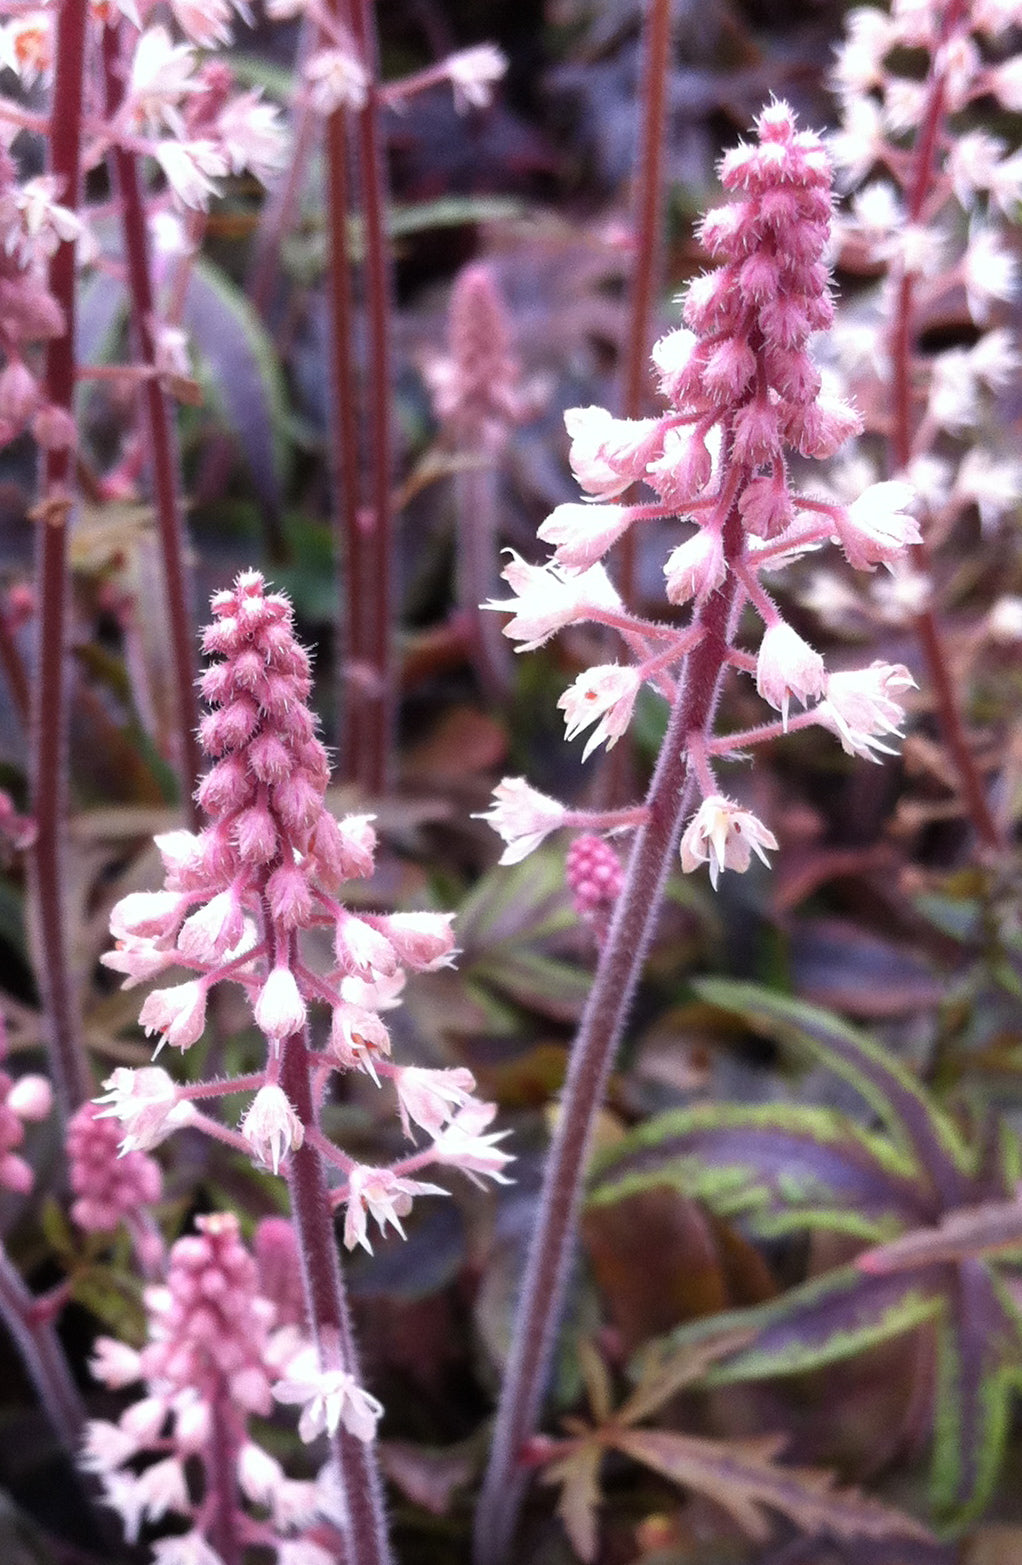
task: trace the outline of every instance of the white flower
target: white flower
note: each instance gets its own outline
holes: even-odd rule
[[[556,564],[530,566],[512,551],[507,551],[512,558],[501,574],[518,596],[505,601],[489,601],[482,608],[514,615],[503,628],[503,635],[523,643],[515,650],[522,652],[536,649],[558,630],[600,614],[614,614],[622,611],[622,603],[603,567],[597,563],[579,574],[571,574]]]
[[[299,1436],[306,1443],[323,1432],[333,1435],[341,1424],[359,1439],[367,1443],[375,1438],[377,1422],[384,1412],[380,1402],[360,1387],[351,1374],[340,1368],[320,1369],[315,1348],[309,1348],[290,1365],[290,1373],[273,1387],[273,1397],[279,1402],[304,1406],[299,1423]]]
[[[359,1244],[372,1254],[372,1247],[368,1239],[367,1226],[370,1216],[378,1225],[382,1234],[389,1223],[404,1238],[404,1231],[399,1220],[411,1211],[413,1197],[422,1194],[448,1194],[442,1188],[423,1182],[397,1176],[388,1168],[356,1164],[348,1173],[347,1207],[344,1230],[344,1243],[349,1250]]]
[[[410,1120],[422,1127],[432,1137],[436,1137],[455,1112],[469,1102],[476,1085],[472,1072],[465,1068],[432,1069],[421,1067],[400,1067],[395,1070],[393,1078],[398,1097],[400,1114],[405,1135],[410,1136]]]
[[[472,1099],[451,1121],[433,1143],[432,1154],[435,1161],[459,1168],[471,1177],[477,1174],[488,1176],[498,1183],[509,1183],[502,1170],[514,1157],[504,1152],[497,1145],[509,1132],[483,1134],[497,1112],[495,1105]]]
[[[342,109],[359,112],[367,102],[370,78],[365,68],[352,52],[341,48],[328,48],[315,51],[306,63],[303,73],[309,92],[310,103],[317,112],[328,115]]]
[[[131,67],[126,102],[137,127],[141,129],[156,129],[162,120],[177,135],[184,135],[184,124],[176,108],[182,98],[196,90],[194,77],[195,57],[193,48],[187,44],[174,44],[164,26],[154,26],[141,34],[137,41]]]
[[[305,1024],[307,1017],[306,1007],[298,988],[295,978],[288,968],[280,967],[274,969],[264,983],[255,1004],[254,1013],[256,1024],[267,1037],[277,1042],[300,1030]]]
[[[973,501],[977,505],[983,530],[987,530],[1003,517],[1012,513],[1017,509],[1022,491],[1022,463],[1012,460],[996,460],[987,449],[976,446],[967,451],[955,476],[953,490],[956,497]]]
[[[260,1446],[248,1439],[242,1446],[238,1456],[238,1479],[239,1485],[246,1497],[255,1504],[268,1506],[272,1503],[276,1489],[285,1480],[281,1464]]]
[[[335,1565],[336,1553],[328,1551],[309,1539],[280,1540],[277,1544],[277,1565]]]
[[[272,1167],[274,1174],[278,1174],[281,1161],[288,1151],[296,1149],[302,1145],[304,1138],[304,1127],[282,1089],[273,1083],[267,1083],[257,1093],[241,1124],[241,1133],[250,1146],[255,1157],[265,1166]]]
[[[792,695],[804,705],[809,696],[822,694],[826,677],[823,658],[785,622],[780,620],[766,628],[757,660],[756,682],[760,695],[782,713],[783,722],[787,724],[789,703]]]
[[[166,139],[156,143],[152,150],[166,178],[175,201],[182,207],[198,210],[207,210],[211,198],[220,194],[212,176],[223,176],[229,172],[228,162],[221,149],[213,142],[207,139],[184,142],[178,140]]]
[[[181,896],[173,889],[159,892],[137,892],[128,894],[116,903],[110,914],[110,931],[114,939],[166,937],[176,925],[183,905]]]
[[[343,1066],[352,1069],[363,1069],[377,1081],[374,1056],[388,1056],[390,1052],[390,1038],[387,1028],[374,1011],[346,1002],[333,1009],[330,1039],[331,1051]]]
[[[869,668],[831,674],[826,681],[825,699],[815,708],[814,715],[817,721],[837,735],[845,752],[866,759],[877,760],[876,751],[892,754],[897,752],[880,741],[890,735],[900,736],[905,716],[904,709],[893,697],[915,687],[915,681],[904,666],[874,662]]]
[[[714,795],[705,799],[683,833],[680,844],[680,855],[683,872],[690,873],[701,863],[708,862],[711,883],[715,890],[721,869],[732,869],[742,873],[748,870],[753,851],[764,863],[768,863],[764,849],[777,849],[777,839],[758,818],[724,796]]]
[[[243,910],[238,897],[231,889],[216,895],[187,918],[182,925],[178,935],[177,948],[188,959],[203,962],[217,961],[238,942],[243,931]]]
[[[189,1498],[183,1463],[178,1457],[168,1457],[147,1467],[138,1478],[135,1493],[142,1505],[146,1518],[151,1521],[159,1520],[169,1510],[185,1513],[189,1511]]]
[[[140,1447],[134,1435],[115,1424],[104,1420],[91,1420],[86,1424],[85,1437],[79,1457],[79,1464],[88,1471],[99,1473],[109,1473],[120,1467],[134,1456]]]
[[[502,51],[493,44],[486,43],[451,54],[443,65],[453,89],[456,110],[462,112],[471,107],[486,108],[492,101],[492,88],[506,73],[508,62]]]
[[[31,87],[40,77],[49,78],[52,69],[54,17],[44,10],[23,12],[0,28],[0,65],[14,71],[26,87]]]
[[[217,132],[233,173],[248,169],[263,185],[268,184],[287,162],[288,134],[277,106],[265,100],[259,91],[251,91],[231,98],[217,118]]]
[[[1003,596],[994,603],[986,619],[986,631],[993,640],[1006,644],[1022,641],[1022,597],[1014,596]]]
[[[451,923],[454,915],[426,911],[407,913],[397,913],[381,916],[379,920],[382,930],[401,963],[417,971],[435,971],[452,964],[456,951]]]
[[[531,788],[524,778],[506,778],[494,789],[494,801],[490,810],[476,818],[486,820],[507,845],[499,861],[503,865],[515,864],[525,858],[552,832],[564,824],[567,809],[557,801]]]
[[[693,598],[698,606],[723,583],[727,572],[720,530],[710,527],[703,527],[672,552],[664,566],[667,599],[672,603],[680,605]]]
[[[140,1013],[139,1022],[149,1036],[156,1031],[161,1034],[156,1053],[167,1043],[182,1049],[187,1048],[201,1037],[205,1027],[207,986],[200,981],[192,981],[175,986],[154,990],[147,996]]]
[[[397,951],[389,939],[371,923],[354,915],[346,913],[335,924],[335,953],[342,972],[356,975],[372,980],[377,974],[390,975],[398,965]]]
[[[993,226],[978,226],[973,228],[962,262],[962,276],[971,315],[977,323],[984,324],[990,313],[990,306],[995,301],[1009,302],[1018,290],[1018,264],[1013,254]]]
[[[118,1068],[104,1082],[107,1093],[93,1101],[98,1104],[109,1104],[96,1118],[114,1117],[125,1127],[126,1134],[120,1145],[121,1155],[136,1151],[148,1151],[159,1144],[176,1129],[189,1123],[195,1116],[195,1107],[188,1099],[179,1099],[178,1088],[167,1072],[157,1066],[135,1069]]]
[[[142,1376],[141,1358],[136,1350],[113,1338],[101,1337],[96,1339],[93,1356],[88,1365],[93,1378],[112,1390],[121,1389],[138,1381]]]
[[[955,137],[951,143],[948,156],[948,171],[956,197],[964,209],[970,209],[976,191],[990,189],[996,181],[998,168],[1006,149],[1004,142],[980,129]]]
[[[153,1565],[222,1565],[221,1558],[198,1532],[193,1530],[184,1534],[156,1541],[149,1545],[153,1551]]]
[[[850,564],[858,570],[871,569],[878,563],[887,563],[901,555],[908,547],[921,541],[918,523],[906,510],[914,497],[913,486],[902,481],[891,480],[871,485],[836,517],[836,534]]]
[[[558,700],[558,706],[565,714],[566,740],[571,741],[593,722],[597,724],[583,751],[583,761],[602,743],[606,742],[608,751],[627,728],[642,681],[639,671],[634,667],[612,664],[593,667],[583,672]]]
[[[592,495],[608,500],[620,494],[643,475],[647,463],[653,454],[659,423],[657,419],[625,420],[614,418],[608,410],[597,405],[565,410],[564,422],[571,441],[569,459],[572,470],[582,489]]]
[[[577,503],[567,503],[558,505],[538,529],[538,537],[555,546],[554,560],[567,571],[585,570],[596,564],[613,544],[626,532],[631,523],[632,509],[624,506]]]

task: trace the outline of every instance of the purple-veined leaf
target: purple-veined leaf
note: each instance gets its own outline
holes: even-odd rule
[[[933,1217],[942,1209],[969,1202],[969,1155],[949,1118],[938,1108],[899,1062],[888,1057],[877,1045],[824,1010],[757,986],[724,979],[701,979],[692,985],[701,998],[723,1010],[740,1015],[752,1028],[784,1044],[811,1054],[849,1082],[881,1117],[891,1136],[933,1189]]]
[[[728,1512],[753,1539],[763,1543],[772,1529],[766,1510],[782,1513],[806,1532],[855,1537],[930,1539],[932,1535],[920,1522],[852,1489],[836,1489],[832,1474],[821,1469],[786,1467],[774,1460],[786,1441],[784,1436],[771,1435],[727,1442],[704,1439],[662,1429],[616,1429],[604,1432],[608,1444],[674,1482],[707,1495]]]
[[[874,1275],[916,1269],[920,1266],[948,1262],[959,1263],[984,1255],[1006,1251],[1022,1252],[1022,1205],[1015,1201],[986,1203],[954,1210],[935,1228],[916,1230],[865,1252],[856,1258],[855,1264],[861,1271]]]
[[[932,1194],[904,1158],[883,1136],[866,1131],[835,1111],[783,1104],[755,1105],[705,1104],[656,1116],[609,1149],[596,1161],[590,1203],[604,1204],[658,1185],[669,1185],[705,1203],[722,1218],[739,1219],[747,1232],[768,1236],[812,1226],[849,1232],[871,1240],[898,1233],[902,1228],[926,1223],[932,1215]]]

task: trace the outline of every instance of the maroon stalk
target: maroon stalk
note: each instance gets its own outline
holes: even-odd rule
[[[995,821],[963,723],[941,626],[932,605],[916,616],[915,627],[926,663],[939,726],[954,767],[967,813],[979,838],[990,849],[1004,847],[1003,834]],[[892,354],[894,385],[894,428],[892,438],[894,461],[903,471],[911,460],[913,435],[912,358],[912,335],[915,274],[906,272],[899,281],[892,332]],[[945,112],[945,85],[943,77],[935,72],[913,154],[913,167],[908,192],[908,223],[919,222],[932,184],[934,159]],[[960,24],[965,11],[964,0],[951,0],[944,14],[940,34],[943,44]],[[925,559],[925,545],[920,545],[917,552]]]
[[[583,1180],[594,1124],[659,914],[663,890],[691,798],[692,785],[687,766],[688,735],[710,735],[727,663],[735,589],[735,576],[729,571],[724,583],[694,618],[704,635],[689,657],[683,688],[675,704],[646,801],[649,817],[637,834],[627,872],[572,1051],[557,1126],[547,1160],[537,1221],[532,1236],[486,1476],[476,1517],[475,1565],[501,1565],[507,1558],[528,1480],[520,1458],[539,1421],[574,1251]],[[743,524],[735,501],[730,508],[723,534],[725,557],[730,564],[742,553]]]
[[[92,1091],[89,1067],[80,1039],[78,1005],[69,963],[67,935],[63,919],[63,889],[69,877],[65,836],[69,711],[67,640],[68,575],[67,543],[74,477],[72,453],[67,449],[45,451],[42,464],[42,500],[37,512],[38,668],[32,711],[31,760],[32,810],[38,833],[29,861],[29,878],[41,952],[37,967],[51,1069],[60,1110],[66,1119]],[[88,0],[64,0],[55,17],[55,61],[49,145],[50,171],[57,181],[62,203],[72,210],[78,209],[81,170],[81,131]],[[71,413],[75,387],[75,245],[62,241],[50,261],[48,287],[65,314],[66,332],[48,343],[43,389],[49,402]]]
[[[175,676],[178,727],[175,760],[182,802],[193,830],[201,823],[193,795],[202,765],[198,741],[198,705],[196,687],[195,629],[188,602],[183,522],[180,508],[171,414],[166,395],[154,374],[144,380],[142,390],[150,443],[153,484],[171,632],[171,654]],[[146,217],[136,156],[119,145],[110,151],[111,172],[119,196],[132,324],[138,358],[149,367],[156,361],[152,326],[155,304],[148,252]],[[125,73],[120,26],[107,26],[102,37],[106,112],[112,120],[125,96]]]
[[[356,678],[348,682],[349,711],[359,708],[357,752],[342,741],[342,755],[346,756],[345,774],[374,796],[384,791],[390,770],[395,699],[391,648],[392,580],[390,320],[390,285],[386,227],[385,179],[379,121],[377,47],[370,0],[345,0],[348,24],[371,79],[366,104],[355,116],[363,240],[368,353],[365,431],[370,454],[364,507],[360,507],[360,589],[364,596],[364,641],[354,650]]]
[[[648,0],[644,30],[640,130],[637,149],[633,230],[633,263],[630,281],[628,336],[626,341],[623,381],[623,417],[638,418],[649,393],[649,355],[654,297],[659,276],[662,247],[663,152],[666,139],[666,116],[672,30],[672,0]],[[634,607],[637,540],[632,530],[621,541],[618,566],[618,589],[626,606]]]
[[[320,1154],[306,1142],[290,1154],[288,1177],[292,1210],[302,1267],[309,1324],[318,1345],[332,1336],[340,1344],[347,1371],[361,1381],[336,1243],[333,1218]],[[381,1480],[371,1446],[356,1438],[342,1425],[331,1439],[332,1452],[339,1468],[348,1509],[349,1557],[353,1565],[389,1565],[391,1558],[387,1537]],[[298,1032],[284,1042],[280,1084],[303,1124],[311,1126],[317,1124],[306,1038]]]
[[[85,1409],[73,1380],[50,1313],[30,1293],[4,1250],[0,1246],[0,1317],[15,1343],[24,1365],[52,1427],[64,1448],[73,1455],[77,1454],[86,1418]]]

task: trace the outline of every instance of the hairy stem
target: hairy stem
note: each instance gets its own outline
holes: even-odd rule
[[[989,849],[1003,847],[1003,834],[993,816],[981,775],[964,728],[942,629],[932,604],[915,617],[915,627],[927,668],[939,726],[956,774],[962,799],[977,835]],[[916,274],[907,271],[899,278],[891,339],[894,391],[894,421],[892,444],[895,464],[904,471],[912,456],[914,428],[912,382],[914,299]],[[935,69],[914,150],[909,186],[907,222],[919,222],[934,178],[934,159],[946,108],[945,78]],[[951,0],[944,13],[940,31],[941,45],[960,27],[965,11],[964,0]],[[916,547],[925,560],[925,544]]]
[[[573,1048],[555,1135],[550,1149],[517,1312],[510,1355],[498,1409],[492,1450],[476,1520],[475,1565],[500,1565],[507,1559],[527,1481],[519,1455],[536,1429],[564,1303],[575,1242],[582,1187],[593,1127],[659,913],[663,890],[695,784],[688,767],[688,735],[709,735],[727,666],[736,579],[730,570],[724,583],[694,618],[703,635],[690,655],[646,801],[648,818],[637,834],[627,872]],[[742,526],[736,503],[732,505],[724,530],[725,558],[732,562],[742,550]]]
[[[29,861],[29,884],[41,958],[36,965],[46,1026],[46,1042],[58,1103],[66,1119],[93,1089],[88,1064],[79,1039],[79,1018],[63,917],[63,889],[69,878],[65,824],[69,716],[67,637],[68,570],[67,561],[68,521],[72,503],[73,461],[69,449],[45,451],[37,532],[38,636],[38,671],[34,694],[30,759],[32,806],[38,834]],[[50,138],[50,171],[57,180],[62,204],[75,211],[79,202],[83,79],[88,0],[65,0],[56,14],[55,59]],[[45,393],[48,401],[71,413],[75,386],[75,246],[67,241],[60,243],[50,262],[48,284],[65,315],[66,332],[48,343],[45,368]]]
[[[0,1246],[0,1315],[18,1351],[52,1427],[65,1449],[73,1455],[77,1454],[86,1418],[86,1412],[72,1377],[51,1317],[35,1310],[36,1302],[12,1264],[4,1249]]]
[[[339,1343],[346,1370],[361,1380],[338,1255],[329,1198],[321,1155],[308,1141],[291,1153],[288,1177],[293,1215],[302,1265],[308,1321],[324,1363],[328,1361],[329,1343]],[[350,1559],[360,1565],[388,1565],[391,1560],[384,1513],[382,1485],[372,1446],[351,1435],[342,1425],[330,1441],[345,1495]],[[317,1125],[306,1038],[299,1032],[284,1043],[280,1084],[304,1125]]]
[[[241,1508],[237,1472],[239,1445],[236,1416],[232,1409],[229,1392],[225,1386],[212,1407],[210,1434],[204,1454],[206,1485],[206,1498],[209,1508],[208,1534],[211,1545],[224,1565],[241,1565],[245,1551],[239,1527]]]
[[[201,766],[198,732],[199,717],[196,684],[195,629],[189,608],[186,578],[184,530],[180,507],[172,421],[167,398],[156,377],[149,375],[142,388],[150,446],[154,494],[171,636],[170,647],[177,701],[177,734],[174,759],[182,803],[192,829],[200,827],[199,811],[193,796]],[[112,174],[119,198],[132,325],[138,355],[143,365],[153,365],[156,356],[152,325],[155,303],[148,253],[146,218],[136,155],[116,145],[109,154]],[[104,28],[103,54],[106,113],[113,120],[125,94],[125,64],[120,44],[121,26]]]

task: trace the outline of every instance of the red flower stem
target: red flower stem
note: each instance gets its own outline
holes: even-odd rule
[[[287,1176],[302,1272],[307,1318],[322,1364],[328,1363],[332,1343],[339,1345],[344,1367],[361,1385],[361,1375],[337,1247],[333,1216],[322,1156],[308,1138],[288,1157]],[[353,1565],[391,1565],[381,1479],[373,1446],[358,1439],[342,1425],[329,1440],[344,1494],[349,1559]],[[303,1126],[318,1131],[318,1114],[312,1087],[312,1067],[307,1034],[303,1030],[288,1037],[282,1045],[280,1084]],[[264,910],[264,927],[272,928],[268,910]],[[293,940],[289,959],[293,970],[295,953]]]
[[[333,450],[336,487],[339,493],[337,552],[343,563],[339,673],[339,768],[342,776],[350,781],[357,775],[364,742],[362,729],[364,713],[354,676],[366,639],[363,555],[366,545],[360,518],[359,491],[360,458],[358,430],[358,388],[355,367],[354,310],[349,243],[349,139],[346,111],[342,108],[330,115],[326,122],[327,206],[329,259],[327,295],[330,324],[329,346],[334,422]]]
[[[244,1547],[239,1528],[241,1509],[237,1472],[240,1442],[229,1390],[225,1385],[212,1407],[209,1439],[203,1454],[206,1484],[205,1504],[209,1507],[209,1519],[206,1525],[210,1544],[224,1565],[242,1565]]]
[[[491,1456],[476,1517],[475,1565],[500,1565],[507,1560],[527,1481],[520,1454],[536,1430],[566,1293],[592,1131],[659,914],[664,886],[696,783],[688,765],[689,735],[709,737],[728,664],[736,581],[732,571],[695,617],[703,635],[691,653],[646,799],[648,818],[637,833],[627,872],[572,1051],[558,1122],[545,1169],[538,1217],[532,1236],[496,1422]],[[723,532],[725,558],[730,564],[742,553],[743,531],[737,503],[733,501]]]
[[[202,822],[193,795],[202,765],[198,737],[199,716],[196,684],[195,629],[188,605],[183,522],[180,508],[172,420],[166,396],[156,377],[149,376],[141,389],[149,433],[154,493],[171,633],[171,652],[177,695],[177,735],[174,758],[179,780],[181,799],[190,827],[196,831]],[[109,154],[113,182],[119,194],[132,327],[140,360],[148,367],[156,358],[152,326],[155,303],[148,253],[146,218],[136,155],[116,145]],[[121,28],[107,26],[103,35],[105,108],[112,121],[125,95],[125,64],[120,44]]]
[[[93,1091],[88,1063],[80,1039],[78,1004],[70,969],[67,936],[63,919],[63,889],[70,880],[65,834],[69,715],[67,602],[68,598],[67,538],[74,477],[72,453],[67,450],[45,451],[42,466],[42,500],[37,527],[38,641],[38,674],[33,694],[30,768],[33,815],[38,833],[29,861],[29,880],[41,954],[36,967],[45,1019],[50,1066],[60,1110],[67,1118]],[[50,128],[49,165],[64,205],[75,211],[79,202],[84,57],[88,0],[64,0],[55,17],[55,63]],[[48,344],[43,385],[47,400],[71,414],[75,387],[75,245],[62,241],[50,261],[48,286],[65,315],[65,333]]]
[[[265,316],[269,310],[278,273],[283,239],[289,228],[296,210],[314,146],[318,118],[307,99],[298,104],[293,125],[290,159],[285,173],[271,188],[261,210],[253,246],[253,258],[246,285],[247,296],[259,314]],[[297,77],[318,36],[318,29],[306,15],[302,21],[293,70]]]
[[[36,1308],[39,1302],[28,1290],[4,1249],[0,1245],[0,1316],[16,1346],[52,1427],[64,1448],[73,1455],[78,1455],[86,1418],[86,1412],[71,1374],[55,1328],[52,1313]]]
[[[638,418],[649,395],[649,354],[654,296],[659,275],[662,246],[663,155],[666,136],[667,85],[669,80],[672,27],[672,0],[648,0],[645,19],[641,98],[641,116],[637,151],[633,232],[634,260],[630,280],[629,321],[623,377],[623,413],[626,418]],[[617,587],[626,606],[634,606],[637,539],[629,529],[622,540],[618,555]]]
[[[30,721],[31,701],[30,685],[21,653],[4,612],[0,608],[0,664],[5,674],[13,703],[21,721],[27,727]]]
[[[377,47],[370,0],[346,0],[347,20],[371,79],[366,104],[355,116],[363,236],[368,352],[368,400],[366,425],[370,455],[360,590],[366,595],[365,642],[355,650],[356,669],[365,677],[349,685],[349,700],[361,707],[359,751],[341,750],[348,757],[344,773],[373,796],[384,792],[391,767],[395,699],[391,642],[392,598],[392,463],[391,440],[390,285],[386,221],[385,176],[379,122]]]
[[[996,850],[1004,847],[1004,836],[991,811],[986,790],[964,727],[941,627],[933,606],[928,606],[915,617],[915,628],[927,667],[938,723],[955,770],[965,808],[979,838],[987,847]],[[911,460],[913,443],[912,336],[916,275],[906,271],[899,281],[894,317],[891,349],[894,383],[894,424],[892,442],[895,465],[903,471]],[[908,191],[907,223],[919,222],[934,178],[934,159],[946,105],[946,87],[943,75],[935,74],[930,84],[930,90],[912,160]],[[939,44],[944,44],[960,24],[965,13],[965,0],[951,0],[943,16]],[[916,545],[917,555],[926,562],[926,546]]]

